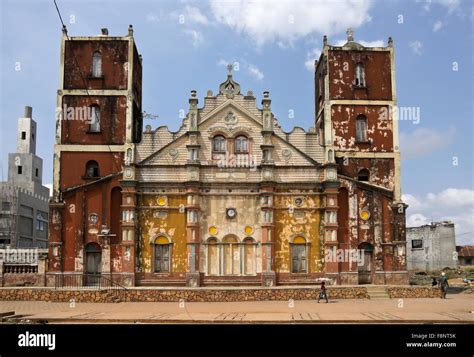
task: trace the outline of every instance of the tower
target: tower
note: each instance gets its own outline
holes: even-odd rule
[[[315,65],[315,106],[316,128],[325,151],[324,165],[325,169],[325,214],[323,227],[326,250],[358,250],[367,265],[361,266],[355,262],[326,262],[326,269],[329,274],[340,274],[341,283],[393,283],[402,282],[406,279],[405,244],[405,204],[401,201],[400,176],[400,156],[398,138],[397,105],[395,81],[395,70],[393,40],[389,38],[387,47],[365,47],[355,41],[353,31],[349,29],[346,43],[342,46],[330,46],[325,35],[323,53]]]
[[[130,24],[127,36],[109,36],[108,30],[104,28],[98,36],[69,37],[64,28],[61,44],[60,83],[57,95],[56,138],[54,153],[54,197],[50,207],[51,218],[50,253],[50,272],[103,274],[132,285],[134,274],[133,214],[122,212],[123,207],[134,206],[133,178],[128,167],[132,161],[135,144],[141,140],[142,125],[141,106],[141,80],[142,72],[141,57],[138,53],[133,35],[133,29]],[[122,216],[133,219],[124,221],[131,229],[122,232]]]
[[[17,143],[17,151],[8,155],[8,181],[0,183],[0,192],[2,207],[2,214],[0,218],[0,245],[8,245],[12,247],[38,247],[43,248],[47,246],[48,233],[47,229],[49,189],[42,185],[42,177],[43,163],[41,158],[36,155],[37,125],[32,118],[32,107],[26,106],[23,117],[18,119]]]

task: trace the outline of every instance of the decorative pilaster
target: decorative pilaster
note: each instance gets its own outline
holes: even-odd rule
[[[338,213],[338,192],[340,184],[337,180],[337,175],[335,175],[335,167],[332,165],[328,165],[325,169],[325,180],[323,183],[323,193],[324,215],[322,227],[325,254],[325,270],[326,274],[335,276],[335,278],[339,279],[338,275],[339,271],[339,263],[336,257],[336,250],[340,247],[337,239],[338,223],[337,215]]]
[[[262,184],[260,198],[261,219],[262,241],[262,255],[261,253],[262,261],[262,286],[276,286],[276,277],[274,263],[274,243],[275,239],[274,234],[274,187],[270,184]]]
[[[200,226],[199,222],[200,206],[199,186],[195,185],[189,185],[186,190],[187,192],[187,200],[186,204],[187,218],[186,230],[187,246],[187,261],[186,284],[188,286],[195,287],[200,285]]]
[[[121,283],[126,286],[135,286],[135,270],[136,248],[135,239],[136,241],[137,221],[137,209],[136,211],[137,201],[136,189],[137,181],[121,181],[122,186],[121,229],[120,250],[122,261],[122,272],[123,278]]]

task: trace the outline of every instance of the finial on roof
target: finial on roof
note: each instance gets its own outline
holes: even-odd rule
[[[324,46],[327,45],[327,37],[325,34],[323,37],[323,44]]]
[[[129,36],[133,36],[133,26],[131,23],[128,28],[128,34]]]
[[[63,25],[62,29],[62,33],[65,35],[67,35],[67,30],[66,25]]]
[[[227,66],[228,75],[232,75],[233,65],[229,63]]]
[[[347,36],[347,41],[350,42],[354,41],[354,32],[352,28],[348,28],[346,32]]]
[[[388,40],[388,47],[393,47],[393,41],[392,37],[389,37]]]

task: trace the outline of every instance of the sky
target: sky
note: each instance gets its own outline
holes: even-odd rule
[[[264,90],[269,90],[274,113],[285,131],[297,126],[308,128],[314,125],[313,81],[312,62],[320,55],[323,35],[327,35],[330,44],[344,44],[348,27],[353,28],[355,40],[367,46],[386,45],[389,35],[394,39],[398,106],[412,110],[412,116],[399,121],[402,162],[402,189],[404,201],[408,204],[407,221],[409,226],[427,224],[433,221],[450,220],[456,223],[456,244],[474,244],[473,83],[473,2],[469,0],[335,0],[294,1],[288,0],[248,1],[208,1],[56,0],[70,36],[97,35],[103,27],[109,28],[109,35],[127,35],[128,24],[133,24],[137,47],[143,58],[143,111],[159,117],[145,122],[153,127],[166,125],[172,130],[178,130],[182,120],[179,113],[186,112],[191,89],[197,91],[201,106],[207,90],[218,91],[218,85],[227,78],[225,64],[234,63],[234,79],[240,83],[243,93],[252,90],[260,103]],[[17,119],[22,116],[25,104],[33,107],[33,117],[38,124],[38,154],[44,161],[43,183],[50,185],[52,181],[52,162],[55,128],[56,93],[59,82],[59,59],[61,24],[52,0],[0,0],[1,81],[0,90],[0,138],[2,179],[6,181],[8,153],[16,150]]]

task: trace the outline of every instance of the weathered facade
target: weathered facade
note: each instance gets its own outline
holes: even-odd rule
[[[195,286],[218,285],[277,285],[314,283],[316,278],[329,278],[337,284],[384,283],[407,283],[405,253],[405,208],[400,195],[400,165],[397,130],[393,109],[396,105],[393,47],[365,48],[350,39],[343,47],[328,46],[326,39],[323,52],[315,67],[315,127],[306,131],[298,127],[289,132],[283,131],[272,111],[269,92],[264,92],[260,107],[251,90],[244,94],[232,74],[232,67],[215,95],[209,90],[200,107],[196,91],[191,91],[188,112],[179,130],[172,133],[165,127],[141,129],[141,61],[130,29],[129,36],[121,38],[105,36],[63,39],[61,73],[62,87],[58,93],[58,107],[95,106],[91,123],[58,119],[55,167],[54,201],[51,206],[50,281],[58,273],[77,275],[87,272],[105,275],[125,285],[180,285]]]

